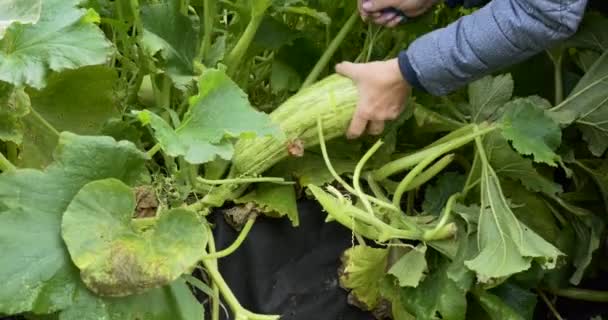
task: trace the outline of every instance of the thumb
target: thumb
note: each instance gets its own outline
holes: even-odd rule
[[[343,62],[336,65],[335,69],[337,73],[349,78],[354,81],[358,79],[360,71],[358,70],[360,69],[358,64],[349,62]]]
[[[371,12],[375,12],[391,7],[397,7],[401,4],[402,0],[364,0],[362,4],[362,8],[366,11]]]

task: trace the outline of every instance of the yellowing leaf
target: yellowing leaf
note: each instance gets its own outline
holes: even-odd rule
[[[130,187],[115,179],[106,179],[92,182],[84,186],[76,195],[64,213],[62,225],[62,235],[74,263],[81,271],[81,277],[89,289],[101,296],[126,296],[170,284],[194,265],[204,253],[207,237],[204,227],[194,212],[183,209],[173,209],[162,214],[151,230],[139,231],[136,221],[132,221],[136,204],[135,194]]]
[[[367,310],[371,310],[376,307],[381,297],[381,284],[386,275],[385,270],[387,262],[388,253],[388,249],[380,249],[362,246],[355,246],[345,251],[342,258],[342,264],[340,278],[340,282],[341,286],[351,290],[358,302],[362,304]]]

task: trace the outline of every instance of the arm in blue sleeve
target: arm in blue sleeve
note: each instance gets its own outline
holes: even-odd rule
[[[402,73],[411,85],[435,95],[445,95],[477,79],[530,57],[573,35],[576,31],[584,14],[587,0],[493,0],[481,9],[456,21],[445,28],[436,30],[415,40],[408,49],[399,54],[399,63]]]

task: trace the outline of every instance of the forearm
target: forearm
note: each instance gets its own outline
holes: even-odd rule
[[[401,70],[412,85],[421,87],[435,95],[444,95],[467,84],[472,81],[500,69],[530,57],[574,34],[584,14],[587,0],[493,0],[489,4],[470,15],[464,17],[445,28],[437,30],[418,39],[405,51],[401,53],[399,59]]]

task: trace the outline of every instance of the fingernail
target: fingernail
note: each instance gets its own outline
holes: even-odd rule
[[[373,5],[372,5],[371,1],[367,1],[363,3],[362,6],[363,9],[368,10],[372,9]]]

